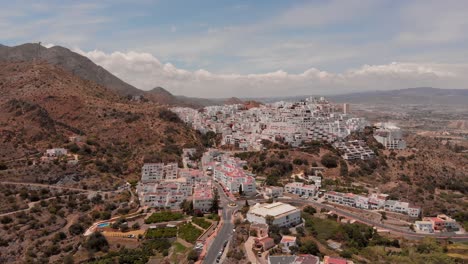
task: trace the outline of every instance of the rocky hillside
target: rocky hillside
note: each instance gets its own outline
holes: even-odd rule
[[[94,185],[93,180],[107,180],[110,184],[117,179],[137,178],[143,160],[178,160],[182,146],[194,146],[199,142],[197,134],[181,122],[173,113],[153,102],[130,102],[115,92],[93,82],[79,78],[60,68],[46,63],[22,62],[0,62],[0,136],[0,163],[6,164],[8,169],[0,175],[2,179],[16,180],[21,174],[22,180],[57,182],[71,175],[75,180],[80,177],[89,180],[89,184]],[[36,166],[32,165],[45,150],[51,147],[65,147],[79,154],[81,160],[77,168],[70,169],[62,164],[55,166]],[[87,140],[77,145],[67,141],[70,135],[80,135]]]
[[[126,83],[115,76],[102,67],[97,65],[86,57],[60,46],[56,46],[49,48],[44,47],[38,44],[28,43],[21,45],[12,47],[0,46],[0,60],[17,62],[20,61],[27,61],[42,60],[59,67],[81,78],[91,81],[115,91],[123,95],[138,95],[144,92]]]
[[[66,71],[83,79],[88,80],[114,91],[123,96],[135,96],[139,95],[151,101],[164,105],[195,107],[201,107],[211,105],[222,104],[222,100],[213,100],[180,96],[175,96],[165,89],[161,87],[157,87],[149,91],[143,91],[123,81],[86,57],[60,46],[55,46],[48,48],[35,43],[29,43],[11,47],[0,45],[0,61],[17,62],[30,62],[43,61],[55,66],[59,67]]]

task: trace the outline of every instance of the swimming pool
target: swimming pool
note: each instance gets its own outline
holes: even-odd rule
[[[101,223],[97,225],[97,227],[102,228],[110,226],[110,223],[106,222],[107,223]]]

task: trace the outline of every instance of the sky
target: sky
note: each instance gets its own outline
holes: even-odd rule
[[[123,80],[145,91],[160,86],[177,95],[212,98],[217,97],[257,97],[335,94],[362,91],[397,89],[425,86],[464,89],[468,88],[468,1],[354,0],[279,1],[271,0],[239,1],[152,0],[131,1],[127,0],[77,1],[10,1],[0,0],[0,43],[9,46],[30,42],[40,42],[45,46],[61,45],[86,56]]]

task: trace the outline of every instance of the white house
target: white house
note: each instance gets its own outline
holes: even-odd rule
[[[283,196],[283,187],[275,186],[269,186],[265,187],[265,195],[268,197],[279,197]]]
[[[300,182],[293,182],[285,185],[285,190],[286,192],[302,196],[313,196],[316,194],[317,190],[317,186],[313,185],[305,185],[304,183]]]
[[[415,226],[415,231],[418,232],[428,233],[432,233],[434,232],[433,225],[431,221],[415,221],[414,228]]]
[[[293,246],[297,246],[296,240],[298,239],[294,236],[290,236],[284,235],[281,240],[280,243],[280,247],[281,247],[283,252],[289,253],[290,251],[290,247]]]

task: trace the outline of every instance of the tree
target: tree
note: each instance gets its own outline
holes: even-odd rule
[[[188,215],[193,215],[194,211],[193,210],[193,201],[189,201],[185,200],[180,204],[180,207],[183,211],[185,213]]]
[[[314,214],[316,213],[316,209],[314,207],[310,206],[306,206],[303,210],[305,212],[313,215]]]
[[[107,239],[99,232],[95,232],[90,235],[90,236],[84,245],[85,248],[92,252],[96,252],[101,251],[105,252],[108,250],[109,246]]]
[[[381,216],[382,216],[382,220],[387,220],[387,217],[386,212],[380,212]]]
[[[340,176],[348,176],[348,168],[347,164],[344,160],[340,160]]]
[[[194,262],[198,260],[198,254],[195,250],[191,250],[187,256],[187,260],[191,261],[195,261]]]
[[[132,225],[132,229],[136,230],[140,229],[140,224],[137,222],[136,222]]]
[[[213,201],[212,199],[212,204],[210,210],[211,212],[216,213],[218,212],[219,208],[219,195],[217,189],[215,189],[214,194]]]
[[[12,222],[13,220],[12,218],[8,216],[4,216],[0,221],[2,224],[7,224]]]
[[[83,233],[84,229],[84,228],[81,224],[77,223],[73,224],[69,227],[69,233],[72,235],[79,235]]]
[[[70,255],[66,255],[63,259],[63,263],[66,264],[74,264],[74,259],[72,254],[68,254]]]
[[[322,155],[321,161],[322,165],[328,168],[336,168],[338,164],[338,157],[335,156],[335,155],[328,153],[323,156]]]
[[[267,224],[270,226],[274,224],[273,223],[275,219],[273,216],[269,215],[268,215],[265,217],[266,223]]]
[[[300,253],[307,254],[317,255],[319,252],[317,245],[313,242],[309,240],[307,241],[306,241],[300,246],[299,251]]]

